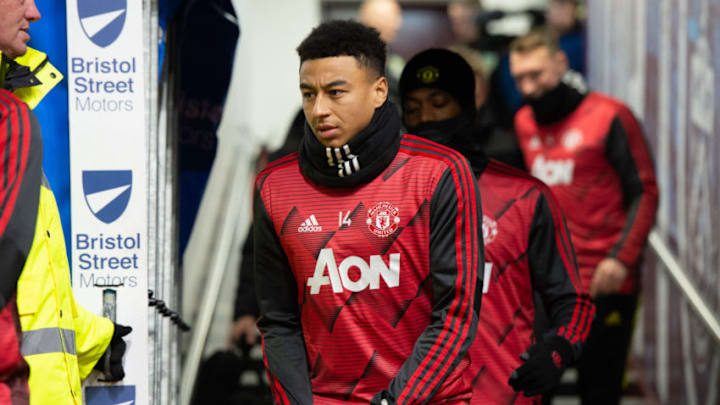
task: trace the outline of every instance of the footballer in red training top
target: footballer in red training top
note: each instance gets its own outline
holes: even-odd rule
[[[511,72],[528,105],[519,110],[515,118],[516,129],[527,167],[551,188],[566,215],[577,257],[581,280],[596,304],[597,312],[578,370],[578,387],[583,404],[618,404],[621,396],[624,372],[637,304],[640,260],[648,235],[654,223],[658,201],[658,193],[652,159],[638,122],[628,108],[619,101],[594,91],[588,92],[579,74],[567,70],[567,57],[558,47],[556,39],[548,32],[538,31],[517,39],[510,47]]]
[[[481,283],[480,265],[484,260],[480,230],[481,207],[475,179],[468,163],[459,153],[430,141],[400,134],[401,121],[396,108],[387,101],[387,80],[383,77],[386,47],[375,30],[350,21],[331,21],[316,27],[297,49],[301,59],[300,84],[307,127],[299,152],[271,164],[257,177],[254,210],[254,267],[266,366],[274,398],[277,404],[465,404],[472,393],[463,375],[468,362],[465,356],[477,331]]]
[[[541,394],[555,388],[564,369],[578,358],[592,321],[594,308],[581,284],[567,228],[553,195],[542,182],[516,169],[487,158],[483,150],[485,133],[477,130],[473,71],[466,61],[456,53],[443,49],[429,49],[413,57],[406,66],[400,80],[400,93],[403,103],[403,117],[409,132],[454,147],[468,158],[477,177],[479,189],[483,197],[483,213],[482,228],[486,253],[483,282],[483,303],[476,339],[469,351],[470,366],[465,373],[473,388],[472,404],[539,404]],[[533,329],[535,319],[533,293],[538,294],[550,316],[551,328],[536,339]]]

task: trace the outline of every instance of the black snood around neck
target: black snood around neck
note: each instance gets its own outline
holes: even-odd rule
[[[454,149],[462,153],[470,162],[474,172],[477,174],[481,173],[487,165],[487,158],[480,146],[479,134],[476,130],[475,126],[477,113],[474,109],[462,113],[457,117],[445,120],[425,123],[416,127],[408,128],[408,133],[436,142]]]
[[[331,187],[352,187],[370,182],[388,166],[399,150],[401,121],[396,107],[387,100],[382,106],[376,109],[369,124],[346,144],[336,148],[324,146],[320,143],[307,123],[305,125],[305,133],[300,145],[299,156],[300,167],[304,175],[319,184]]]
[[[426,122],[415,127],[408,127],[408,133],[448,146],[450,146],[460,137],[466,132],[471,131],[475,118],[475,111],[465,111],[456,117],[439,121]]]
[[[544,126],[558,122],[565,118],[577,108],[583,100],[586,94],[580,90],[561,81],[556,87],[538,98],[527,98],[525,101],[529,104],[533,111],[537,123]]]

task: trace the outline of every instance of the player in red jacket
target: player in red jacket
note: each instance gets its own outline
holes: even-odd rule
[[[0,89],[0,171],[0,238],[0,405],[20,405],[28,403],[29,390],[28,385],[29,367],[21,355],[22,335],[16,297],[18,279],[25,265],[34,237],[42,177],[42,144],[39,125],[35,116],[28,106],[9,91]]]
[[[477,337],[469,352],[471,366],[466,374],[473,387],[472,404],[531,404],[540,402],[539,394],[551,390],[558,382],[563,369],[577,359],[590,326],[594,310],[587,293],[581,286],[571,242],[563,217],[551,192],[542,182],[520,171],[486,157],[481,148],[483,134],[475,131],[474,75],[471,68],[459,55],[444,49],[429,49],[409,60],[401,77],[400,85],[404,120],[410,133],[456,148],[468,158],[477,177],[480,191],[483,196],[483,230],[486,258],[484,271],[483,302]],[[533,330],[535,315],[533,293],[538,293],[550,316],[552,327],[536,342]]]
[[[256,178],[254,212],[254,270],[266,367],[275,401],[279,404],[466,404],[472,391],[462,375],[468,363],[464,358],[476,332],[482,282],[483,247],[479,232],[481,219],[480,198],[469,163],[458,152],[427,140],[400,134],[401,123],[396,108],[387,101],[387,83],[384,73],[386,47],[375,30],[350,21],[331,21],[316,27],[297,49],[300,56],[300,88],[307,125],[299,152],[272,163]]]
[[[26,31],[30,23],[40,19],[40,14],[33,0],[21,1],[0,0],[0,51],[2,59],[0,63],[0,405],[23,405],[29,403],[29,391],[28,384],[29,368],[21,354],[22,335],[16,301],[17,281],[23,269],[33,241],[42,177],[42,142],[37,119],[28,106],[6,89],[5,79],[10,60],[25,54],[29,37]]]
[[[551,188],[566,215],[576,253],[583,286],[589,290],[597,305],[597,314],[579,370],[579,387],[584,404],[617,404],[619,400],[638,296],[638,269],[642,251],[654,222],[658,201],[658,195],[652,159],[640,127],[630,110],[623,103],[598,92],[587,92],[579,76],[567,70],[567,58],[552,35],[539,30],[516,40],[511,47],[511,70],[520,91],[528,102],[516,115],[515,122],[520,145],[528,168]]]

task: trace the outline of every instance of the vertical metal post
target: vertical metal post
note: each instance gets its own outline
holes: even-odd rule
[[[103,304],[103,317],[104,317],[110,320],[114,323],[116,322],[117,304],[117,291],[113,289],[108,288],[103,290],[103,296],[102,294]],[[104,359],[104,369],[107,373],[110,369],[111,349],[111,345],[108,345]],[[110,376],[106,374],[106,377],[110,377]]]
[[[176,195],[174,157],[174,144],[170,135],[167,122],[168,91],[160,95],[158,47],[159,41],[159,0],[143,0],[144,36],[144,56],[146,61],[145,80],[146,85],[145,94],[146,100],[148,187],[148,287],[171,308],[177,308],[178,299],[177,283],[178,271],[175,241],[175,205]],[[179,359],[178,329],[154,310],[148,313],[149,319],[149,337],[148,348],[150,361],[149,388],[151,404],[166,404],[175,403],[179,386]]]
[[[158,267],[157,258],[158,230],[157,225],[157,201],[158,197],[157,182],[157,134],[152,123],[156,121],[152,112],[155,89],[154,80],[156,70],[153,63],[157,47],[157,42],[152,40],[152,4],[158,0],[143,0],[143,36],[144,40],[145,80],[146,86],[145,90],[146,108],[145,113],[146,123],[147,176],[148,186],[147,190],[148,206],[148,256],[147,260],[148,282],[148,289],[157,291],[157,271]],[[149,404],[159,403],[156,389],[157,373],[159,368],[156,360],[159,356],[158,344],[160,317],[155,311],[148,311],[148,348],[149,368],[148,381]]]

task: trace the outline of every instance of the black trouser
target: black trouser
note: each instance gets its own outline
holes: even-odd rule
[[[637,295],[608,295],[597,297],[594,301],[596,308],[596,317],[593,323],[581,357],[577,364],[578,374],[578,391],[583,405],[592,405],[596,404],[609,405],[619,404],[622,393],[624,377],[634,324],[634,320],[638,299]]]

